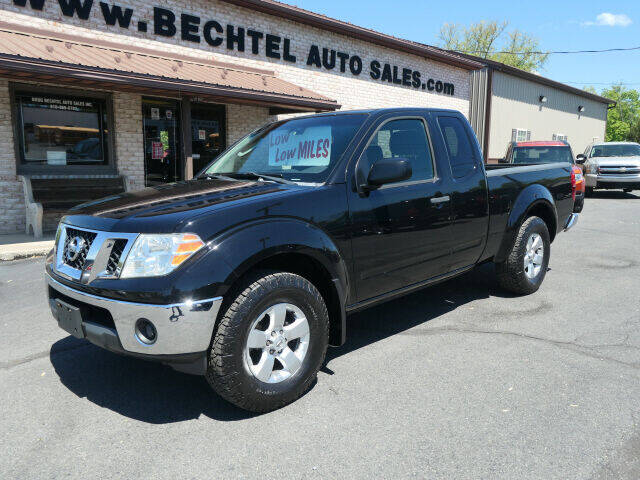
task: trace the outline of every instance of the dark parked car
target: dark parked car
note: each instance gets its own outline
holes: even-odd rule
[[[204,375],[219,395],[245,409],[260,412],[276,409],[299,398],[313,383],[329,345],[340,346],[346,341],[346,315],[461,274],[484,262],[495,261],[499,283],[512,292],[529,295],[539,288],[548,270],[551,244],[559,233],[575,224],[570,164],[485,167],[477,141],[465,117],[456,111],[417,109],[390,109],[315,115],[270,123],[247,136],[221,155],[195,179],[121,195],[77,207],[63,218],[56,237],[56,247],[46,260],[46,276],[51,309],[62,329],[109,350],[166,363],[181,371]]]

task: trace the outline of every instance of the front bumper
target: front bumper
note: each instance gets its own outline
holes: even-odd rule
[[[585,174],[586,186],[590,188],[607,189],[622,189],[627,188],[636,189],[640,189],[640,175],[609,175],[589,174]]]
[[[68,287],[46,274],[48,292],[52,313],[56,315],[56,299],[79,308],[82,319],[82,331],[78,336],[108,350],[172,364],[198,356],[207,351],[210,344],[218,312],[222,302],[222,297],[167,305],[144,304],[120,301],[96,296]],[[157,333],[154,344],[150,344],[142,342],[136,333],[136,322],[140,319],[146,319],[155,326]]]

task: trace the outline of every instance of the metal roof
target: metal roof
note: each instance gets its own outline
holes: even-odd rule
[[[340,108],[337,102],[317,93],[276,77],[273,72],[183,56],[175,56],[147,49],[49,32],[45,34],[28,28],[0,22],[0,75],[13,76],[20,73],[34,79],[45,76],[63,77],[116,85],[120,84],[128,89],[135,88],[170,90],[211,96],[222,100],[264,104],[309,111],[326,111]]]
[[[484,64],[492,70],[515,76],[536,83],[567,92],[601,103],[609,105],[616,105],[615,101],[599,95],[547,78],[537,74],[522,70],[518,68],[507,65],[503,63],[467,54],[459,54],[465,57],[475,60]]]

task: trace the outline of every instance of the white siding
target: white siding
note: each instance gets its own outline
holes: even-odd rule
[[[512,137],[512,129],[522,129],[531,131],[531,140],[552,140],[554,134],[565,134],[575,154],[582,152],[593,139],[604,140],[607,114],[607,105],[584,97],[499,72],[494,72],[492,84],[493,92],[491,114],[489,159],[502,158]],[[547,96],[548,102],[543,104],[539,101],[540,96]],[[585,111],[581,113],[577,110],[579,106],[584,106]]]

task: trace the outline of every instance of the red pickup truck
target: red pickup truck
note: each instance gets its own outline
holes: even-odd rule
[[[586,186],[582,168],[576,164],[584,163],[584,160],[574,162],[574,157],[570,145],[564,141],[526,141],[524,142],[511,142],[508,147],[504,158],[500,160],[500,163],[504,163],[524,165],[547,164],[561,162],[567,162],[572,164],[572,169],[571,178],[574,189],[574,212],[579,213],[583,210]]]

